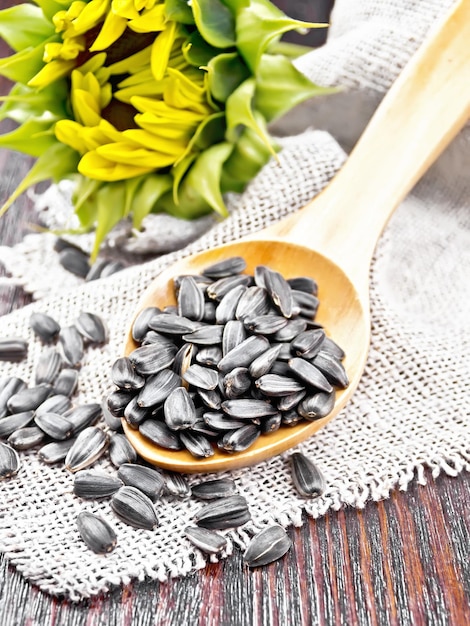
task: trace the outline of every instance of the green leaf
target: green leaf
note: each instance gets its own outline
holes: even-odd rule
[[[45,16],[51,21],[55,13],[61,10],[66,10],[71,4],[70,0],[34,0],[34,3],[41,8]]]
[[[260,111],[268,122],[278,118],[295,106],[307,99],[314,96],[328,94],[337,91],[337,89],[319,87],[313,83],[292,65],[290,60],[282,56],[263,54],[260,60],[256,80],[255,101],[255,108]]]
[[[192,0],[191,4],[196,25],[201,35],[209,44],[218,48],[226,48],[234,45],[236,40],[235,33],[235,22],[234,17],[229,9],[219,0]]]
[[[139,229],[143,220],[154,208],[160,198],[172,188],[173,182],[171,175],[167,174],[150,174],[143,177],[139,184],[135,189],[132,195],[132,201],[131,210],[133,217],[133,227]]]
[[[165,14],[169,21],[175,21],[184,24],[194,24],[194,19],[193,14],[191,8],[188,4],[187,0],[165,0]]]
[[[325,24],[309,23],[289,18],[281,11],[269,2],[262,0],[252,0],[249,6],[241,9],[237,15],[236,28],[237,47],[253,74],[255,74],[262,54],[265,53],[270,44],[287,31],[299,29],[325,27]]]
[[[79,174],[73,177],[77,182],[72,197],[72,201],[75,209],[75,213],[84,229],[91,229],[95,223],[97,214],[95,196],[100,187],[106,183],[85,177]]]
[[[44,66],[43,59],[44,44],[53,40],[52,38],[33,48],[27,48],[0,61],[0,74],[13,81],[25,84]]]
[[[221,102],[225,102],[228,98],[242,82],[250,76],[249,70],[237,52],[231,53],[223,53],[211,59],[207,65],[208,71],[209,90],[214,98]]]
[[[265,144],[255,132],[248,128],[246,128],[235,145],[231,154],[224,164],[223,175],[225,181],[237,182],[241,184],[242,188],[255,177],[261,168],[268,162],[272,155],[271,150],[268,150]]]
[[[31,186],[39,182],[50,179],[56,182],[76,171],[79,159],[79,155],[69,147],[63,144],[56,142],[38,159],[10,197],[6,201],[0,209],[0,217],[4,213],[23,192]]]
[[[249,128],[256,133],[274,156],[275,152],[271,144],[271,140],[266,130],[265,123],[261,115],[257,113],[253,110],[252,106],[256,85],[254,78],[249,78],[242,83],[229,97],[226,102],[227,138],[229,142],[236,143],[240,135],[241,128],[245,127]]]
[[[235,16],[239,10],[250,5],[250,0],[221,0],[223,4],[229,8],[232,12]]]
[[[173,184],[172,188],[173,192],[173,200],[176,205],[180,204],[179,203],[179,187],[184,176],[192,164],[198,156],[196,153],[190,153],[182,159],[172,168]]]
[[[187,39],[182,49],[185,60],[191,65],[197,67],[206,66],[212,58],[219,53],[219,49],[208,44],[196,30]]]
[[[44,16],[40,8],[27,4],[21,4],[6,9],[0,12],[0,35],[15,52],[31,47],[35,47],[54,34],[54,27]]]
[[[36,157],[42,155],[49,147],[58,142],[51,128],[51,120],[41,120],[30,118],[20,126],[14,130],[0,136],[0,147],[18,151]]]
[[[93,262],[98,254],[100,246],[102,242],[110,230],[125,216],[126,202],[125,203],[126,196],[125,181],[119,181],[115,182],[108,182],[100,187],[95,195],[96,203],[96,221],[95,238],[90,258]]]
[[[65,81],[59,81],[40,91],[28,87],[19,83],[15,84],[8,95],[0,98],[4,103],[0,109],[0,120],[7,119],[11,119],[20,124],[24,122],[33,116],[39,118],[62,119],[68,117],[66,106],[67,92],[67,86]]]

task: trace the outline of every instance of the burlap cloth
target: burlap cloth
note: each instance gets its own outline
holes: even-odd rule
[[[452,475],[470,469],[469,384],[470,200],[469,192],[470,150],[468,126],[394,215],[378,246],[371,274],[372,342],[364,377],[352,401],[336,419],[299,448],[316,461],[326,475],[328,486],[323,497],[306,502],[292,488],[286,454],[231,475],[248,501],[253,521],[239,530],[228,532],[230,554],[234,543],[243,546],[256,529],[275,521],[285,526],[301,524],[302,508],[314,517],[344,506],[362,507],[368,499],[385,499],[393,488],[405,489],[411,480],[423,481],[426,466],[436,476],[442,471]],[[300,113],[284,123],[285,140],[279,163],[270,162],[241,197],[230,197],[231,218],[219,223],[187,249],[95,283],[64,289],[0,320],[0,335],[19,335],[31,339],[28,362],[1,365],[2,375],[16,374],[32,382],[32,370],[42,348],[27,327],[32,310],[47,311],[66,325],[82,310],[98,312],[109,322],[110,341],[105,348],[88,351],[81,371],[80,401],[96,401],[110,389],[110,365],[120,353],[124,332],[142,292],[157,272],[177,258],[246,235],[298,209],[321,189],[345,159],[337,140],[346,147],[352,145],[379,100],[424,36],[431,22],[452,3],[448,0],[337,0],[327,45],[303,58],[298,66],[320,85],[343,84],[348,91],[304,106],[303,117],[312,128],[296,136]],[[0,546],[12,564],[44,590],[78,599],[106,590],[112,585],[147,576],[161,580],[205,566],[205,559],[184,537],[183,530],[201,504],[193,500],[162,499],[157,505],[159,525],[154,531],[135,530],[114,519],[107,502],[84,503],[72,495],[72,476],[64,470],[39,464],[35,452],[22,454],[23,468],[15,479],[0,483]],[[109,556],[96,556],[85,547],[76,530],[75,516],[83,506],[106,517],[117,529],[119,545]],[[39,254],[42,273],[53,272],[46,240]],[[107,460],[100,465],[112,473]]]

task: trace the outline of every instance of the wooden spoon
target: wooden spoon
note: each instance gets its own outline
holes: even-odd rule
[[[359,382],[366,362],[370,338],[370,324],[368,279],[370,263],[378,239],[392,212],[470,117],[470,0],[461,0],[429,36],[388,92],[345,165],[325,190],[303,209],[273,226],[241,240],[187,258],[168,268],[155,279],[146,291],[137,312],[148,306],[163,306],[175,303],[172,278],[180,274],[199,273],[210,264],[230,256],[239,255],[247,260],[247,272],[252,273],[256,265],[265,264],[279,271],[286,277],[305,275],[315,278],[319,285],[320,305],[317,318],[327,332],[346,352],[345,366],[350,382],[348,389],[338,392],[334,410],[325,418],[292,427],[283,427],[274,433],[261,436],[253,446],[244,452],[232,454],[217,452],[209,459],[197,460],[187,452],[173,452],[152,444],[124,422],[125,433],[139,454],[151,463],[171,470],[185,472],[211,472],[251,465],[280,453],[310,437],[336,415],[350,399]],[[137,346],[129,332],[125,348],[126,355]]]

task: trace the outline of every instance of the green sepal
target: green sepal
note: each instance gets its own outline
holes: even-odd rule
[[[55,38],[54,37],[33,48],[28,48],[14,54],[4,59],[0,60],[0,74],[13,81],[25,84],[43,68],[43,59],[44,45]]]
[[[71,173],[76,172],[79,159],[79,155],[69,147],[61,143],[57,142],[50,146],[48,150],[41,155],[34,164],[31,169],[15,190],[0,209],[0,217],[5,212],[22,193],[31,186],[37,183],[50,179],[57,182],[63,178],[67,178]]]
[[[139,229],[143,220],[154,208],[160,198],[172,188],[173,182],[171,175],[167,174],[148,174],[140,179],[133,192],[131,210],[133,218],[133,224],[134,228]],[[130,178],[128,185],[132,180]]]
[[[51,120],[40,120],[31,118],[12,131],[0,136],[0,147],[18,151],[34,157],[39,157],[49,149],[53,144],[58,143],[51,127]]]
[[[226,48],[235,45],[235,21],[232,12],[219,0],[192,0],[191,4],[197,29],[205,40],[211,45],[217,48]]]
[[[173,201],[177,206],[179,203],[179,187],[184,176],[193,163],[197,157],[197,153],[191,153],[179,160],[173,167],[171,171],[172,172],[173,182],[172,188],[173,196]]]
[[[224,180],[229,181],[239,181],[243,187],[256,176],[260,169],[268,162],[272,155],[271,150],[267,148],[264,142],[257,133],[246,127],[235,145],[231,154],[224,164],[223,172]],[[278,146],[272,146],[277,150]]]
[[[178,22],[184,24],[194,24],[194,17],[191,8],[188,4],[187,0],[165,0],[165,14],[168,20]]]
[[[272,155],[276,155],[271,143],[271,139],[266,129],[265,122],[260,113],[254,111],[252,105],[255,93],[256,83],[254,78],[249,78],[242,83],[228,98],[226,104],[226,110],[227,130],[226,137],[229,142],[236,143],[242,131],[243,126],[249,128],[257,134],[270,151]]]
[[[321,27],[325,27],[325,24],[311,23],[304,22],[290,18],[269,2],[262,0],[252,0],[249,6],[241,9],[237,15],[236,28],[237,47],[253,74],[256,74],[261,55],[265,53],[269,46],[283,34],[291,30]]]
[[[52,18],[58,11],[65,10],[69,7],[71,3],[70,0],[33,0],[36,5],[40,7],[44,15],[50,20],[52,20]]]
[[[237,14],[240,9],[244,8],[249,6],[251,0],[221,0],[223,4],[229,8],[235,16]]]
[[[15,52],[35,47],[54,34],[54,27],[44,16],[40,8],[29,4],[21,4],[0,11],[0,35]]]
[[[218,101],[225,102],[230,95],[240,84],[250,76],[249,70],[237,52],[231,53],[222,53],[212,58],[207,64],[209,89],[213,97]]]
[[[187,63],[198,68],[202,66],[206,66],[213,57],[219,53],[219,49],[212,46],[203,39],[199,32],[195,31],[188,37],[182,49],[183,55]]]
[[[260,111],[268,122],[275,120],[294,107],[310,97],[334,93],[338,89],[321,87],[314,84],[298,70],[294,66],[289,59],[279,55],[265,54],[261,56],[256,79],[255,102],[255,108]]]
[[[87,230],[91,229],[95,223],[96,219],[96,207],[95,196],[99,189],[104,183],[100,181],[88,178],[78,174],[72,178],[77,181],[72,196],[72,200],[76,214],[83,228]]]
[[[68,117],[66,106],[67,92],[68,94],[67,86],[65,81],[57,81],[53,86],[47,87],[40,91],[28,87],[19,83],[15,84],[7,96],[0,97],[0,102],[4,101],[0,109],[0,120],[9,118],[20,124],[33,117],[45,119],[46,117],[60,119]]]
[[[95,236],[92,250],[90,256],[91,261],[96,260],[100,246],[105,237],[109,232],[126,214],[126,194],[125,181],[118,181],[116,182],[110,182],[100,187],[95,195],[96,211],[96,221]]]

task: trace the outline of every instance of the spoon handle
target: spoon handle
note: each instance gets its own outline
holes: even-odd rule
[[[424,43],[405,68],[382,101],[370,123],[345,164],[326,189],[300,211],[269,230],[270,233],[326,254],[344,270],[367,298],[369,265],[378,239],[390,216],[401,201],[463,126],[470,116],[470,0],[459,0],[442,22],[432,29]]]

